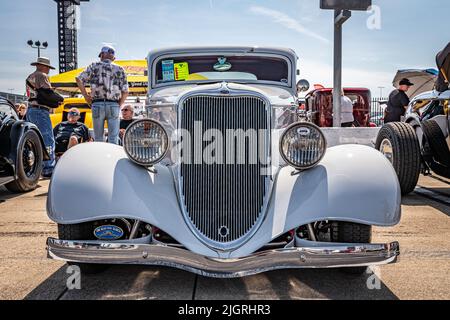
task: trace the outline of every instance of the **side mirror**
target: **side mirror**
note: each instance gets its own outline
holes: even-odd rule
[[[302,79],[297,82],[297,92],[305,92],[309,90],[310,86],[309,82],[307,81],[308,80]]]

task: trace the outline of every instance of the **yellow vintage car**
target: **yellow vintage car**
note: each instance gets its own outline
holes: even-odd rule
[[[51,120],[53,129],[57,124],[67,120],[67,116],[70,109],[74,107],[78,108],[80,112],[80,122],[84,123],[89,129],[93,129],[92,116],[91,107],[87,103],[84,98],[65,98],[64,102],[58,107],[59,108],[54,109],[54,113],[50,115]]]
[[[123,67],[126,73],[130,89],[129,88],[130,95],[143,96],[147,94],[148,79],[145,73],[147,69],[147,60],[123,60],[120,61],[113,62]],[[61,122],[67,120],[67,114],[70,108],[75,107],[79,109],[81,114],[80,122],[83,122],[89,129],[93,129],[91,108],[86,102],[84,98],[66,98],[60,106],[54,110],[54,112],[51,116],[52,126],[54,127]],[[60,94],[73,96],[80,93],[75,78],[86,68],[82,68],[51,76],[50,81],[52,85]],[[105,123],[105,128],[107,127]]]

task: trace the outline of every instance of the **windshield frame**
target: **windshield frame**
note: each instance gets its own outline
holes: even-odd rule
[[[225,81],[230,82],[249,84],[260,84],[273,85],[285,88],[292,88],[293,84],[293,63],[289,57],[279,53],[253,53],[255,52],[243,53],[242,51],[230,52],[214,51],[192,52],[187,51],[183,52],[169,53],[160,55],[151,62],[151,71],[149,78],[150,89],[162,88],[164,87],[201,84],[216,83]],[[221,56],[230,57],[237,56],[260,57],[266,57],[283,59],[286,63],[288,68],[288,82],[286,83],[276,81],[258,80],[230,79],[224,80],[216,79],[202,80],[182,81],[178,81],[158,83],[156,81],[156,68],[159,62],[165,59],[190,56],[194,57],[199,56]]]

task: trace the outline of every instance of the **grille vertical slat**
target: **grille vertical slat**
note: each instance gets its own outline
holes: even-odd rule
[[[249,233],[262,216],[268,181],[262,170],[265,164],[259,162],[260,153],[267,156],[267,140],[260,136],[259,130],[267,130],[268,120],[267,106],[263,100],[255,96],[195,96],[187,98],[181,107],[180,127],[190,133],[190,139],[183,139],[183,152],[193,150],[193,156],[183,157],[180,170],[182,184],[181,197],[188,218],[197,231],[204,237],[216,243],[224,244],[240,239]],[[216,159],[222,158],[222,163],[206,163],[203,154],[205,148],[213,141],[203,141],[203,134],[210,129],[215,129],[222,134],[223,149],[215,152]],[[234,136],[235,130],[241,130],[245,132],[250,129],[255,130],[257,139],[251,144],[249,138],[240,135]],[[194,132],[195,121],[200,121],[202,127],[201,132]],[[235,150],[229,150],[228,145],[233,142]],[[221,229],[225,227],[228,234],[220,234]],[[200,138],[195,135],[202,134]],[[242,159],[244,163],[238,162]]]

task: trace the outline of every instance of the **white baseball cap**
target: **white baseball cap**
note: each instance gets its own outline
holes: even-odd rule
[[[109,53],[115,55],[115,51],[114,47],[113,47],[109,45],[104,45],[106,46],[103,46],[99,54],[99,57],[101,57],[101,54],[105,53]]]

